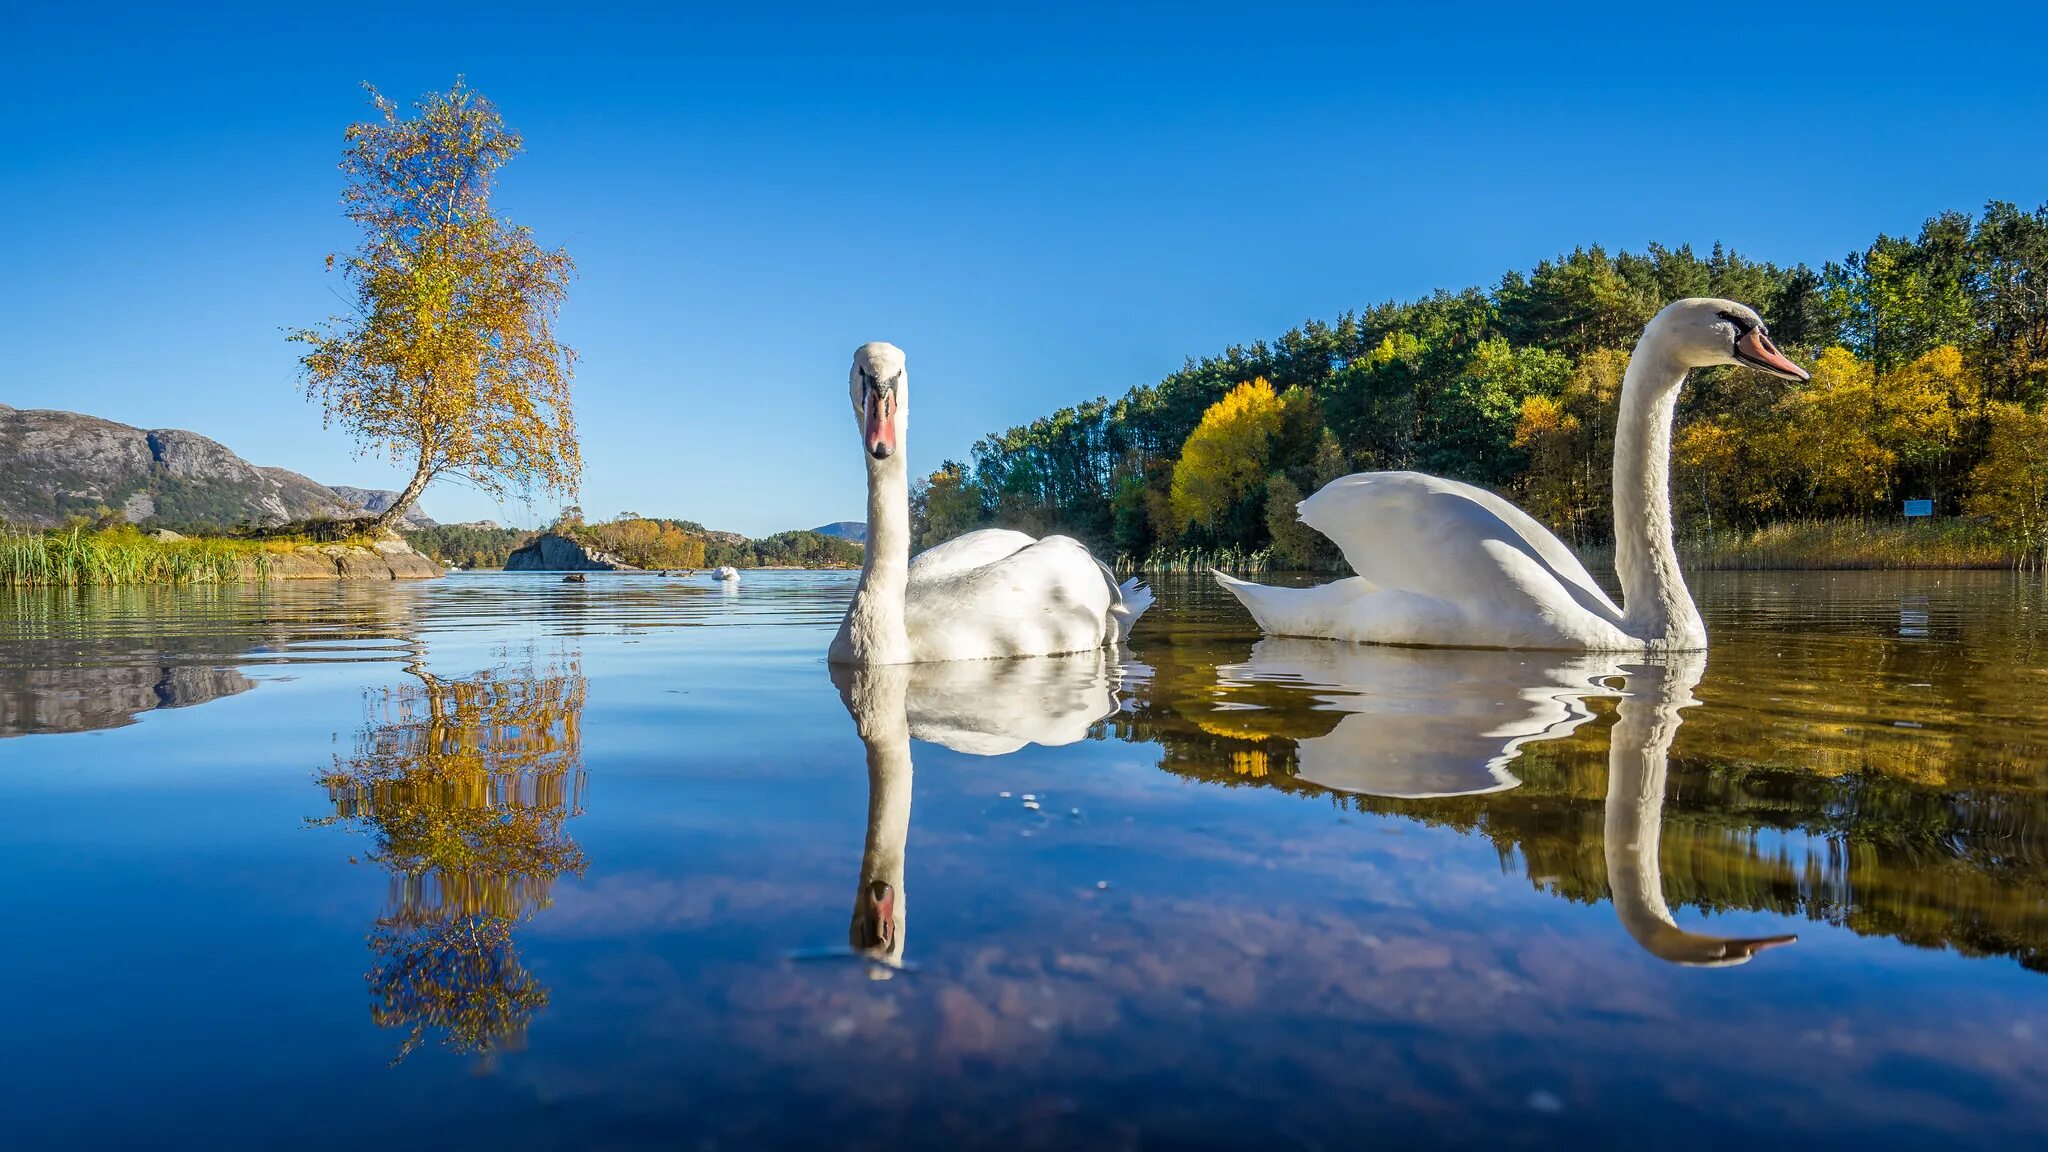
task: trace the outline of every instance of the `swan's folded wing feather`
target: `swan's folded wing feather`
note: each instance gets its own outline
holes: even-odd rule
[[[916,556],[910,563],[909,578],[913,581],[943,579],[995,563],[1037,543],[1036,539],[1024,533],[1006,529],[992,528],[966,533],[935,546]]]
[[[1336,543],[1355,572],[1377,586],[1443,595],[1486,595],[1486,589],[1463,587],[1501,569],[1481,554],[1489,541],[1499,541],[1527,555],[1587,610],[1617,623],[1623,615],[1568,547],[1529,515],[1499,496],[1472,485],[1414,472],[1357,473],[1331,482],[1298,506],[1301,520]]]
[[[1077,540],[1053,535],[976,568],[945,568],[912,566],[906,606],[906,621],[918,660],[979,659],[1086,651],[1103,645],[1109,610],[1119,594],[1113,584],[1106,583],[1095,560]]]

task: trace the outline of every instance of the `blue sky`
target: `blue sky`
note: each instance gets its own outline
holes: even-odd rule
[[[845,6],[374,6],[61,12],[52,4],[14,14],[0,61],[7,141],[0,151],[0,404],[75,409],[143,426],[182,426],[217,438],[250,459],[334,482],[397,487],[403,471],[352,449],[297,392],[283,332],[340,308],[321,257],[352,242],[336,202],[342,129],[363,114],[362,80],[404,101],[465,74],[528,140],[500,187],[499,207],[580,262],[561,330],[577,349],[586,510],[673,515],[756,534],[862,515],[862,472],[843,382],[852,348],[874,338],[902,344],[913,374],[912,467],[964,456],[974,437],[1075,401],[1155,380],[1196,356],[1377,301],[1484,282],[1579,244],[1729,243],[1758,258],[1817,263],[1946,208],[2048,200],[2048,20],[2030,8],[1859,5],[1792,15],[1756,4],[1430,7],[1190,4],[990,12],[903,5],[866,17]],[[439,519],[528,519],[461,487],[437,485],[424,503]]]

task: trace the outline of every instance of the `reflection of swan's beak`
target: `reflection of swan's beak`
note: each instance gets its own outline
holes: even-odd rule
[[[1783,935],[1753,938],[1722,938],[1681,931],[1668,931],[1655,934],[1649,939],[1638,938],[1649,951],[1670,963],[1693,967],[1728,967],[1747,963],[1757,952],[1797,942],[1797,935]]]
[[[884,880],[876,879],[869,882],[858,901],[850,932],[850,945],[857,950],[885,958],[894,952],[895,922],[894,914],[896,897],[894,888]]]
[[[1797,943],[1797,935],[1788,934],[1775,936],[1743,939],[1732,939],[1725,942],[1726,954],[1732,962],[1746,961],[1757,953],[1768,949]]]

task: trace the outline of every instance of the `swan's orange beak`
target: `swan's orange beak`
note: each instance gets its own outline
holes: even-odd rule
[[[876,459],[885,459],[894,454],[898,448],[894,417],[897,403],[896,390],[870,387],[867,392],[864,426],[864,441],[869,454]]]
[[[1793,363],[1779,352],[1766,334],[1758,327],[1743,333],[1736,341],[1735,350],[1737,358],[1755,367],[1787,379],[1804,382],[1810,379],[1808,371]]]

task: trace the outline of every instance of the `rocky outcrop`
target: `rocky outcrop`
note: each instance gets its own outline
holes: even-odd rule
[[[566,536],[550,533],[539,537],[527,545],[512,552],[504,564],[504,571],[631,571],[637,569],[612,555],[589,548]]]
[[[415,551],[401,540],[387,539],[370,546],[337,544],[300,546],[289,551],[269,554],[267,569],[259,569],[252,563],[244,576],[248,579],[367,579],[384,580],[437,578],[446,575],[446,569],[439,563]]]
[[[87,415],[53,410],[22,410],[0,405],[0,520],[32,527],[55,527],[70,517],[112,509],[134,523],[276,524],[305,518],[346,516],[360,506],[373,513],[387,505],[393,494],[347,487],[346,495],[289,470],[254,466],[214,439],[179,429],[146,430]],[[411,528],[434,524],[415,509],[401,522]]]

